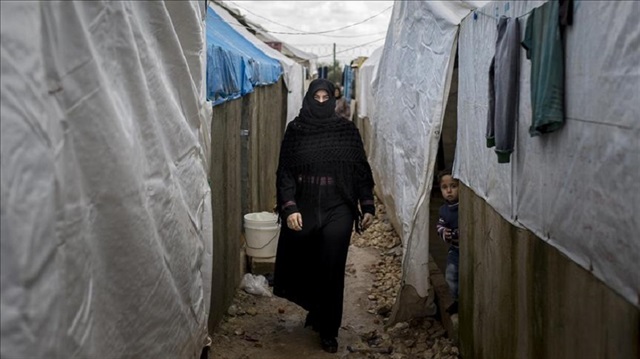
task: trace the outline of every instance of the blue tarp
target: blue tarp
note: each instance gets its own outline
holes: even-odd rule
[[[345,65],[343,72],[343,95],[347,102],[350,104],[352,97],[353,88],[354,84],[354,72],[351,66]]]
[[[252,92],[254,87],[272,84],[277,82],[282,74],[283,70],[279,61],[268,56],[235,30],[212,9],[208,8],[206,20],[207,62],[207,99],[213,102],[214,106],[230,100],[236,99]]]

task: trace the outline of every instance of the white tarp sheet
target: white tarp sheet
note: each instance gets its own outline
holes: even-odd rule
[[[357,87],[358,117],[362,118],[369,117],[374,111],[375,101],[373,95],[373,82],[378,71],[378,67],[383,49],[383,45],[373,51],[370,57],[368,57],[359,69],[356,88]]]
[[[283,68],[285,83],[288,89],[287,104],[287,123],[293,120],[297,116],[302,105],[302,101],[304,96],[304,70],[303,66],[274,49],[259,39],[251,33],[226,10],[221,6],[210,1],[209,6],[213,10],[228,23],[232,25],[235,30],[249,41],[253,43],[256,47],[268,56],[279,61]]]
[[[443,116],[450,85],[454,63],[459,22],[476,7],[477,2],[432,2],[396,1],[394,7],[374,87],[376,110],[371,117],[373,141],[370,157],[379,192],[383,192],[383,200],[391,209],[392,221],[397,225],[404,244],[403,271],[403,286],[412,286],[419,297],[427,297],[429,286],[428,258],[429,254],[429,226],[436,225],[429,222],[429,199]],[[398,303],[402,307],[402,295]]]
[[[210,193],[205,168],[205,147],[207,120],[204,114],[204,2],[147,2],[135,1],[43,2],[1,1],[1,11],[1,217],[1,358],[198,358],[207,334],[208,307],[210,300],[212,228]]]
[[[531,138],[527,132],[531,122],[530,79],[531,62],[521,52],[519,115],[515,150],[510,164],[498,164],[493,150],[486,148],[484,135],[486,126],[488,69],[495,48],[496,22],[494,18],[480,14],[476,21],[471,17],[462,22],[459,47],[459,96],[458,133],[455,175],[482,197],[506,219],[533,232],[593,274],[636,306],[640,307],[640,54],[637,47],[640,42],[640,3],[619,1],[581,1],[574,4],[574,24],[566,29],[566,66],[565,81],[566,125],[556,133]],[[491,3],[481,10],[488,15],[520,16],[545,2],[539,1],[512,1],[506,11],[502,3]],[[520,21],[523,35],[526,21],[524,16]]]

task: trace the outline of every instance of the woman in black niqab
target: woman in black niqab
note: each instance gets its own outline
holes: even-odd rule
[[[337,339],[342,317],[345,267],[350,240],[353,229],[359,232],[372,224],[375,211],[373,196],[373,180],[370,166],[367,160],[360,134],[354,124],[337,116],[335,112],[334,84],[326,80],[316,79],[310,85],[298,117],[288,125],[282,143],[277,174],[278,211],[283,225],[279,239],[274,276],[274,294],[287,299],[301,306],[308,311],[305,326],[309,326],[320,334],[322,348],[329,352],[337,352]]]

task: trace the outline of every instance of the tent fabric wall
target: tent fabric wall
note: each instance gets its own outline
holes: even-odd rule
[[[203,2],[0,2],[1,65],[1,208],[0,273],[2,358],[96,358],[104,356],[123,358],[157,357],[198,358],[207,336],[207,316],[210,293],[212,233],[210,191],[205,170],[205,146],[199,140],[209,123],[204,114],[205,36]]]
[[[356,90],[357,88],[358,117],[364,118],[365,117],[369,117],[374,111],[375,102],[373,94],[373,87],[372,83],[378,70],[379,61],[383,50],[382,46],[373,51],[370,57],[366,59],[362,66],[359,68]]]
[[[640,308],[640,277],[637,272],[640,261],[640,216],[640,121],[640,89],[640,54],[637,50],[640,34],[637,20],[640,15],[640,4],[636,2],[575,2],[573,25],[566,29],[566,65],[565,81],[566,125],[557,132],[533,138],[527,134],[531,119],[530,84],[530,63],[522,51],[516,148],[510,164],[498,165],[494,151],[485,147],[484,131],[487,108],[487,86],[488,66],[494,51],[496,32],[496,19],[481,14],[476,19],[468,18],[462,23],[460,39],[460,70],[458,143],[454,176],[458,177],[511,223],[528,229],[596,276],[635,306]],[[481,12],[492,15],[521,16],[544,2],[538,1],[517,1],[507,10],[497,2],[483,8]],[[527,20],[524,16],[520,21],[523,30]]]
[[[252,92],[254,87],[276,83],[282,74],[282,67],[277,60],[267,55],[254,44],[243,36],[222,17],[224,10],[216,12],[213,8],[214,4],[210,4],[206,17],[207,63],[207,99],[213,102],[214,106],[224,102],[238,98]]]
[[[297,116],[301,106],[304,95],[304,70],[303,66],[267,45],[257,37],[250,32],[228,12],[226,5],[210,2],[209,7],[210,11],[215,13],[225,22],[230,25],[231,29],[248,41],[260,51],[266,55],[278,61],[282,67],[284,81],[288,89],[287,106],[287,122],[291,121]],[[282,132],[285,132],[283,127]]]
[[[429,287],[428,263],[429,251],[428,245],[429,227],[435,223],[429,223],[429,199],[438,144],[454,63],[459,21],[477,6],[471,2],[412,2],[396,1],[394,7],[374,88],[376,99],[376,111],[372,115],[373,142],[370,157],[379,192],[383,192],[383,200],[391,209],[391,219],[402,238],[404,247],[403,266],[403,285],[413,287],[418,296],[427,298]],[[405,301],[401,294],[396,307],[404,305]]]

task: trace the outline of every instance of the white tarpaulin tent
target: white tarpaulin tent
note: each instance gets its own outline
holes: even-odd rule
[[[235,30],[268,56],[278,60],[282,66],[284,74],[284,82],[288,89],[287,104],[287,123],[291,121],[297,116],[302,104],[304,93],[304,70],[303,66],[272,48],[252,34],[225,9],[228,5],[223,6],[218,3],[210,2],[208,7],[213,10],[228,23],[232,25]]]
[[[375,102],[372,91],[373,82],[375,79],[378,71],[378,67],[383,49],[383,45],[373,51],[370,57],[366,59],[358,71],[357,86],[358,117],[362,118],[369,117],[374,111]]]
[[[513,1],[508,9],[498,3],[487,4],[476,19],[468,18],[462,21],[459,44],[459,97],[457,150],[454,174],[514,225],[527,228],[593,274],[637,307],[640,303],[640,54],[638,47],[640,41],[640,3],[619,1],[592,1],[575,3],[573,25],[566,29],[566,60],[565,81],[566,125],[557,132],[531,138],[528,133],[531,118],[530,81],[531,63],[521,50],[519,109],[515,149],[509,164],[498,164],[493,150],[486,147],[484,138],[488,103],[488,68],[495,50],[496,20],[493,16],[522,16],[545,1]],[[526,16],[520,20],[522,35],[526,24]]]
[[[0,2],[1,11],[1,217],[1,358],[198,358],[207,336],[208,306],[210,302],[212,229],[210,193],[205,167],[208,118],[204,113],[205,38],[204,25],[204,2],[151,2],[129,1],[97,2]]]
[[[438,144],[454,64],[459,22],[482,2],[458,1],[424,2],[396,1],[394,7],[374,88],[376,105],[374,114],[370,114],[373,137],[372,150],[369,154],[379,192],[382,192],[383,201],[388,206],[392,221],[401,235],[404,247],[402,289],[394,309],[394,317],[397,321],[425,308],[433,298],[429,294],[429,273],[428,268],[429,246],[429,217],[429,199]]]
[[[281,53],[308,68],[310,77],[317,73],[317,60],[318,56],[314,54],[306,52],[278,39],[272,35],[264,28],[258,24],[251,22],[245,17],[243,17],[244,22],[249,26],[250,26],[255,33],[256,37],[266,43],[281,43]],[[229,5],[225,4],[223,5],[227,6]]]

